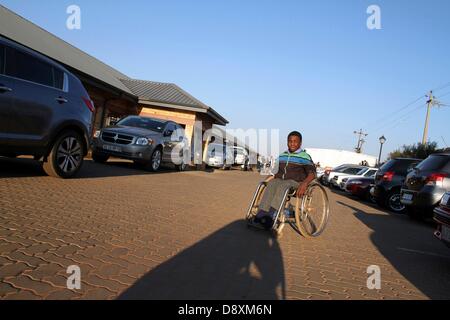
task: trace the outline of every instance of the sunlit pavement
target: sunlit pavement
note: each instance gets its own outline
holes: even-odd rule
[[[433,237],[433,226],[411,221],[407,217],[383,212],[375,207],[328,190],[331,206],[330,221],[324,234],[315,239],[304,239],[288,226],[279,241],[262,231],[248,229],[242,220],[255,188],[262,177],[255,172],[227,171],[202,172],[192,171],[182,173],[170,171],[154,174],[139,170],[131,162],[111,161],[104,166],[88,160],[77,179],[61,180],[45,176],[36,162],[26,159],[13,160],[0,158],[0,298],[7,299],[126,299],[132,298],[155,299],[450,299],[450,250]],[[79,266],[81,271],[81,289],[67,289],[67,268],[73,265]],[[367,268],[372,265],[379,266],[381,273],[381,290],[367,288]]]

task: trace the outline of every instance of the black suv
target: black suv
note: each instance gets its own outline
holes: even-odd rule
[[[375,184],[371,192],[374,199],[380,206],[385,207],[394,212],[399,213],[405,213],[405,206],[401,203],[400,198],[401,188],[404,182],[405,178],[409,171],[417,165],[417,164],[423,160],[410,158],[394,158],[385,163],[380,169],[375,176]]]
[[[136,163],[151,171],[158,171],[162,163],[166,164],[175,165],[179,171],[184,171],[189,159],[184,159],[189,155],[185,151],[188,146],[188,141],[184,134],[184,129],[178,124],[172,121],[162,120],[153,118],[138,116],[128,116],[117,123],[116,125],[105,128],[95,133],[92,155],[94,161],[101,163],[106,162],[110,156],[132,160]]]
[[[433,210],[439,203],[446,192],[450,190],[450,154],[433,154],[417,165],[407,176],[404,184],[402,188],[401,198],[401,202],[406,205],[410,216],[419,218],[432,217]]]
[[[0,156],[15,157],[22,155],[32,155],[37,160],[43,161],[44,171],[51,176],[66,178],[73,177],[80,169],[90,144],[91,127],[94,110],[94,105],[80,80],[60,65],[40,54],[5,38],[0,37]]]

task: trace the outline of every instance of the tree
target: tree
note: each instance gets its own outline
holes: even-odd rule
[[[389,159],[396,158],[414,158],[423,159],[427,158],[431,154],[438,152],[437,146],[437,142],[429,142],[425,144],[419,143],[411,145],[403,145],[401,148],[397,149],[390,153]]]

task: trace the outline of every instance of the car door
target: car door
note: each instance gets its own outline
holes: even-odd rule
[[[12,120],[11,110],[15,102],[15,97],[14,99],[15,91],[15,80],[11,78],[4,75],[5,61],[5,46],[0,43],[0,137],[3,141],[9,138],[11,133],[11,128],[10,124]]]
[[[63,111],[63,105],[66,101],[64,96],[66,93],[54,87],[55,83],[55,70],[53,66],[46,62],[31,54],[18,49],[6,46],[6,53],[5,75],[15,79],[15,102],[11,109],[10,133],[17,139],[29,142],[40,141],[50,134],[50,129],[54,119],[58,117]],[[62,99],[60,102],[57,101],[58,97]]]
[[[164,129],[163,134],[163,151],[162,160],[167,163],[173,162],[171,160],[171,154],[173,149],[175,145],[173,140],[174,140],[173,132],[177,129],[174,123],[170,122],[166,125],[165,131]]]

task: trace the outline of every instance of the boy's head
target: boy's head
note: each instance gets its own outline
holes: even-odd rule
[[[301,133],[297,131],[292,131],[288,136],[288,146],[289,152],[293,152],[301,148],[302,142],[302,137]]]

